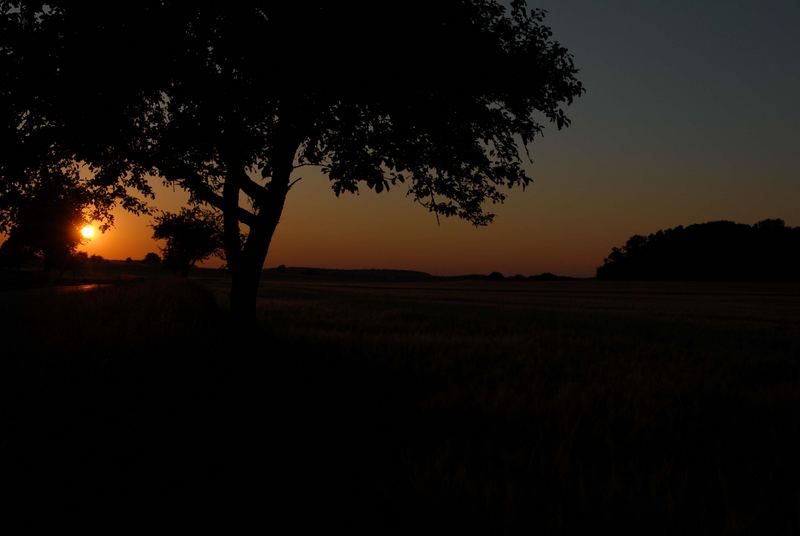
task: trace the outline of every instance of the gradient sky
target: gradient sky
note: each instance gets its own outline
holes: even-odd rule
[[[495,207],[496,222],[481,229],[457,220],[444,219],[438,227],[434,216],[408,200],[402,187],[380,195],[366,189],[358,196],[334,197],[326,179],[317,172],[301,169],[303,178],[291,191],[265,265],[415,269],[440,274],[503,272],[507,275],[552,272],[576,276],[591,276],[611,249],[633,234],[647,234],[662,228],[721,219],[750,223],[769,218],[783,218],[789,225],[800,226],[800,175],[797,164],[800,136],[800,35],[795,26],[800,17],[800,1],[655,1],[529,0],[529,6],[546,8],[554,36],[572,52],[588,92],[568,110],[574,124],[561,132],[550,126],[532,148],[534,186],[511,192],[506,204]],[[117,211],[117,226],[82,249],[111,259],[140,258],[159,247],[150,237],[149,220]],[[173,211],[186,197],[182,192],[159,187],[156,205]]]

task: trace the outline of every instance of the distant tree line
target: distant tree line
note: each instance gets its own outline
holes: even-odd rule
[[[780,219],[767,219],[752,225],[742,224],[729,221],[716,221],[662,230],[648,236],[634,235],[620,248],[615,247],[597,270],[597,279],[663,280],[800,280],[800,227],[789,227]]]

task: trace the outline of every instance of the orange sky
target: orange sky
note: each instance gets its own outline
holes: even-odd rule
[[[751,170],[734,162],[712,174],[704,167],[695,167],[693,162],[674,162],[668,167],[656,159],[651,165],[631,156],[623,161],[588,161],[577,152],[566,155],[541,143],[534,175],[537,179],[531,189],[511,191],[506,204],[495,207],[498,219],[488,227],[477,228],[456,219],[441,219],[441,225],[423,208],[410,202],[401,187],[380,195],[366,189],[359,195],[334,196],[323,176],[304,170],[304,178],[290,193],[265,266],[285,265],[342,268],[386,268],[422,270],[437,274],[482,273],[500,271],[507,275],[549,272],[577,276],[591,276],[613,246],[622,244],[633,233],[645,234],[666,227],[718,219],[728,219],[748,223],[771,217],[783,217],[791,225],[797,225],[799,190],[762,174],[756,181]],[[149,251],[157,251],[158,244],[151,239],[150,219],[117,211],[115,228],[95,238],[81,249],[110,259],[141,258]],[[156,206],[174,211],[187,196],[182,192],[158,187]],[[579,128],[550,135],[565,138],[581,136]],[[570,146],[569,139],[561,139],[558,145]]]

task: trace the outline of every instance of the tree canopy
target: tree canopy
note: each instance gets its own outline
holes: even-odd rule
[[[136,213],[145,212],[146,206],[142,198],[152,194],[144,175],[146,171],[126,149],[135,137],[132,130],[124,127],[133,120],[130,113],[140,84],[124,84],[122,80],[99,79],[96,73],[112,71],[113,62],[107,56],[105,69],[98,61],[99,34],[85,35],[84,48],[94,39],[92,54],[80,48],[74,32],[66,8],[61,2],[30,2],[0,0],[0,148],[0,229],[13,225],[16,205],[32,195],[44,175],[69,174],[68,181],[86,191],[86,207],[105,229],[114,222],[110,211],[119,204]],[[118,64],[117,73],[127,67]],[[83,62],[79,56],[84,53],[88,54]]]
[[[597,270],[597,278],[603,279],[674,280],[800,280],[800,227],[788,227],[781,219],[771,219],[748,225],[725,221],[710,222],[661,230],[647,236],[634,235],[620,248],[615,247]]]
[[[233,276],[232,308],[246,316],[253,314],[258,279],[287,195],[303,166],[318,166],[327,176],[336,195],[366,187],[377,192],[403,184],[410,198],[440,216],[457,216],[479,226],[492,222],[491,204],[502,203],[509,188],[531,184],[525,166],[530,145],[548,121],[561,128],[570,124],[563,108],[583,92],[571,54],[554,39],[541,10],[529,10],[524,1],[514,0],[509,7],[495,0],[408,1],[390,5],[324,1],[280,2],[256,1],[216,4],[127,0],[106,11],[88,3],[60,2],[41,4],[1,1],[4,24],[14,26],[16,34],[3,49],[10,64],[24,63],[18,85],[36,90],[16,114],[18,135],[49,140],[48,152],[85,162],[100,183],[148,193],[147,172],[188,189],[194,202],[209,204],[223,213],[226,257]],[[240,241],[241,225],[247,228],[247,241]]]

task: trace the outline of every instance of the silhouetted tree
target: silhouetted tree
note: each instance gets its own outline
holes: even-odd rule
[[[203,211],[197,207],[181,209],[179,213],[165,212],[155,217],[153,238],[166,240],[166,245],[162,250],[164,267],[185,276],[196,263],[215,255],[222,255],[222,225],[219,217],[211,211]]]
[[[17,264],[33,257],[41,257],[46,271],[57,269],[62,271],[70,267],[76,249],[82,240],[80,229],[85,223],[95,217],[102,218],[102,212],[107,211],[101,199],[95,199],[92,190],[81,183],[77,169],[73,167],[43,170],[30,177],[23,194],[18,192],[13,203],[8,202],[10,196],[6,196],[0,211],[0,229],[8,233],[8,238],[0,247],[4,258],[17,260]]]
[[[800,228],[787,227],[782,219],[763,220],[751,226],[727,221],[719,221],[661,230],[646,237],[634,234],[622,248],[615,247],[597,270],[597,278],[604,279],[678,280],[800,280]]]
[[[337,195],[365,186],[378,192],[405,182],[410,197],[438,215],[461,217],[478,226],[491,222],[493,215],[485,210],[487,203],[502,203],[507,188],[531,183],[523,166],[529,146],[548,120],[560,128],[570,124],[562,108],[583,92],[570,53],[553,39],[541,10],[528,10],[524,1],[514,0],[508,8],[497,0],[401,1],[384,10],[353,2],[254,2],[191,5],[169,1],[117,1],[113,14],[88,3],[52,2],[38,24],[39,44],[26,59],[47,83],[36,87],[49,97],[35,101],[60,149],[98,168],[98,176],[142,189],[145,169],[188,190],[194,201],[205,202],[223,211],[225,256],[232,275],[231,308],[235,315],[252,320],[260,274],[297,168],[317,165],[328,176]],[[83,84],[86,72],[103,72],[103,84]],[[247,240],[241,241],[240,224],[248,227]]]

